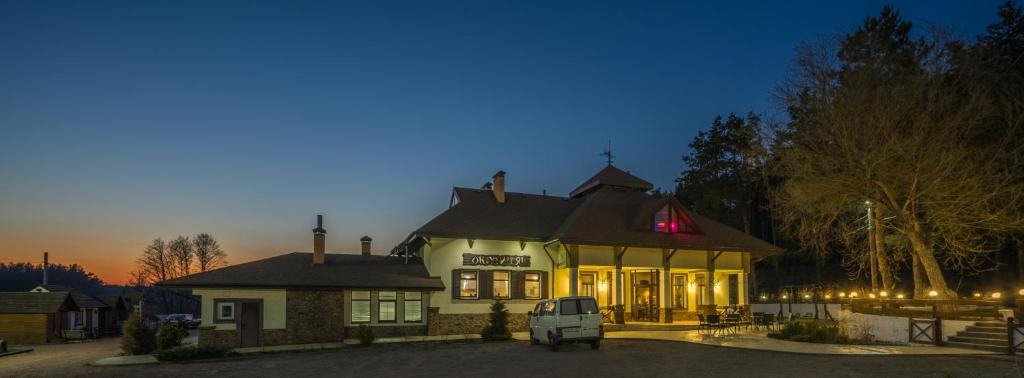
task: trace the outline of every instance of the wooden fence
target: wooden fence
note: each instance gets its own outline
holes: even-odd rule
[[[887,299],[854,299],[845,301],[843,307],[854,312],[867,314],[915,318],[938,318],[952,320],[974,320],[1001,319],[999,312],[1001,302],[995,301],[956,299],[952,300]]]

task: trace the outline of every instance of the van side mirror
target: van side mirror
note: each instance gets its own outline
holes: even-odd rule
[[[528,317],[532,317],[534,316],[534,312],[532,310],[527,312]]]

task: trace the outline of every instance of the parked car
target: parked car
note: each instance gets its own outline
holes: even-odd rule
[[[530,339],[531,345],[539,345],[542,341],[548,343],[552,351],[557,351],[562,343],[589,343],[592,349],[598,349],[604,336],[603,319],[594,297],[584,296],[575,296],[544,300],[538,303],[533,311],[528,312],[530,327]]]
[[[193,316],[190,314],[170,314],[164,319],[164,323],[174,324],[182,328],[189,329],[193,329],[198,327],[200,323],[197,319],[193,319]]]

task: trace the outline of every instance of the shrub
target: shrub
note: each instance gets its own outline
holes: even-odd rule
[[[503,301],[497,300],[490,307],[491,312],[490,315],[489,324],[482,329],[481,336],[484,340],[507,340],[511,338],[511,333],[508,329],[508,315],[509,313]]]
[[[787,322],[777,333],[769,333],[768,337],[779,339],[788,339],[793,341],[817,343],[844,343],[848,342],[848,338],[841,332],[838,323],[828,323],[817,321],[794,321]]]
[[[121,346],[122,352],[126,355],[139,355],[151,353],[156,347],[156,341],[154,332],[145,325],[140,317],[133,311],[127,320],[123,323],[123,334],[121,342]]]
[[[364,324],[363,324],[358,327],[356,336],[362,346],[369,346],[375,341],[376,337],[374,333],[372,328]]]
[[[208,346],[199,347],[193,346],[186,346],[166,349],[160,351],[156,354],[156,358],[161,361],[183,361],[224,357],[236,354],[227,349]]]
[[[156,333],[156,343],[157,349],[163,350],[165,349],[169,349],[180,346],[183,339],[188,336],[188,332],[180,327],[171,323],[165,323],[159,327]]]

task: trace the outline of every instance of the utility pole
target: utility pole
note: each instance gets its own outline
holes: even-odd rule
[[[873,206],[872,201],[868,200],[864,202],[867,209],[867,216],[866,218],[867,224],[869,251],[869,261],[871,285],[871,292],[878,292],[878,269],[874,239],[874,225]]]

